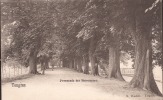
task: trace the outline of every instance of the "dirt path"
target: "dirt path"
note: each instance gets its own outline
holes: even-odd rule
[[[77,72],[70,69],[64,69],[60,68],[62,69],[56,69],[53,71],[50,70],[46,71],[45,75],[36,75],[29,78],[8,83],[2,85],[2,100],[162,100],[162,98],[151,94],[152,93],[147,93],[146,91],[142,91],[137,89],[126,88],[122,87],[128,83],[124,82],[123,82],[115,80],[110,80],[96,76],[87,75],[80,73]],[[20,86],[20,88],[12,86],[12,83],[15,84],[25,84]],[[74,80],[74,82],[60,82],[60,80]],[[83,78],[86,82],[81,81]],[[80,80],[80,82],[76,82],[76,80]]]

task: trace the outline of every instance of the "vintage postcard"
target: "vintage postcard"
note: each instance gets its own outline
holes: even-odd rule
[[[1,89],[1,99],[4,100],[163,100],[163,73],[162,36],[162,0],[1,0]]]

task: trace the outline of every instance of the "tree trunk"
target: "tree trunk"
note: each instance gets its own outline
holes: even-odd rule
[[[96,56],[95,58],[95,75],[99,75],[98,66],[98,62]]]
[[[78,67],[77,69],[79,72],[83,72],[82,67],[82,59],[80,57],[77,59],[77,63]]]
[[[44,62],[41,62],[41,70],[43,70],[43,68]]]
[[[68,62],[68,68],[72,68],[73,64],[72,63],[72,59],[71,58],[67,58],[69,59]]]
[[[45,62],[45,69],[49,69],[49,59],[50,61],[49,56],[46,55],[44,60]]]
[[[84,55],[83,60],[84,72],[83,70],[84,74],[89,74],[89,59],[88,55]]]
[[[108,73],[109,71],[109,76],[107,77],[111,78],[115,78],[118,79],[122,81],[124,81],[124,80],[120,71],[120,57],[119,46],[118,45],[116,46],[110,46],[109,49],[109,68],[107,69],[109,69]]]
[[[152,26],[151,21],[148,21],[152,18],[151,17],[149,14],[145,14],[144,11],[143,7],[138,7],[140,8],[135,11],[133,11],[133,17],[132,15],[133,21],[132,19],[133,23],[131,25],[133,29],[132,36],[135,41],[136,46],[135,47],[135,61],[134,66],[135,70],[133,78],[130,83],[131,88],[132,87],[136,87],[144,89],[152,92],[160,96],[162,96],[162,95],[157,86],[153,75],[152,66],[152,54],[151,37],[151,32]],[[137,15],[139,16],[136,16]]]
[[[64,58],[62,61],[62,66],[65,67],[66,67],[66,60]]]
[[[38,73],[37,70],[37,53],[35,51],[31,51],[29,59],[29,68],[30,66],[29,73],[32,74],[37,74]]]
[[[69,68],[70,68],[69,65],[70,67],[70,63],[67,59],[66,61],[66,67]]]
[[[75,56],[74,63],[74,69],[77,70],[77,60]]]
[[[47,61],[45,61],[45,68],[48,69],[49,69],[49,62]]]
[[[130,83],[131,87],[135,87],[142,88],[146,90],[150,91],[156,94],[161,96],[162,95],[157,86],[155,80],[153,76],[152,67],[152,50],[151,43],[149,38],[147,38],[148,36],[143,35],[142,34],[140,39],[137,39],[136,47],[135,66],[135,71],[134,76]]]
[[[74,66],[74,59],[71,60],[71,65],[72,65],[71,67],[73,70]]]
[[[95,75],[95,60],[93,56],[91,54],[89,57],[91,65],[91,74]]]
[[[68,64],[68,68],[72,68],[72,62],[70,58],[69,57]]]
[[[70,69],[74,68],[74,62],[73,58],[69,58],[69,68],[72,68]]]
[[[98,64],[95,64],[95,75],[99,76],[97,75],[99,75]]]
[[[89,55],[89,59],[91,64],[91,74],[96,75],[95,66],[95,58],[94,54],[96,47],[97,41],[95,37],[95,36],[94,34],[90,41]]]

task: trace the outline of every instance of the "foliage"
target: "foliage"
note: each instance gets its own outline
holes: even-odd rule
[[[78,1],[74,0],[70,1],[56,1],[50,0],[46,1],[24,0],[18,0],[12,1],[1,2],[1,7],[2,11],[1,13],[2,17],[1,24],[2,31],[1,36],[4,37],[0,40],[2,41],[2,50],[3,58],[7,58],[7,56],[17,57],[19,59],[28,59],[29,54],[31,50],[36,49],[39,55],[48,53],[53,52],[54,55],[59,56],[62,54],[67,56],[72,54],[77,56],[89,53],[88,52],[91,37],[96,34],[98,38],[97,43],[96,53],[100,58],[99,52],[103,52],[102,56],[108,53],[106,52],[110,45],[114,45],[114,40],[116,39],[120,41],[120,47],[121,51],[124,51],[131,55],[134,59],[134,51],[135,41],[132,37],[134,27],[133,25],[133,14],[134,10],[138,10],[143,5],[138,5],[140,1],[120,0],[82,0]],[[160,12],[160,0],[151,0],[143,3],[144,14],[149,14],[149,17],[147,19],[151,20],[149,24],[151,24],[153,29],[152,33],[153,45],[153,59],[155,60],[155,64],[161,64],[161,51],[161,42],[159,38],[161,33],[160,29],[161,23],[159,22],[161,17]],[[136,13],[136,17],[142,14],[140,13]],[[108,57],[104,57],[105,59]]]

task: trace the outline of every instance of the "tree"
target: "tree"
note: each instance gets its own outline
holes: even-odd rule
[[[83,73],[85,74],[89,74],[89,59],[88,54],[85,54],[83,57],[83,63],[84,69]]]
[[[74,20],[75,22],[75,20],[81,13],[85,9],[83,9],[86,2],[85,0],[80,0],[82,1],[75,1],[69,2],[65,2],[61,8],[61,16],[59,20],[60,21],[60,25],[59,25],[61,30],[59,36],[60,34],[60,38],[61,36],[64,42],[64,46],[65,44],[64,48],[61,58],[63,59],[67,58],[68,60],[67,62],[70,67],[74,66],[74,69],[82,71],[81,69],[82,66],[82,55],[83,53],[82,42],[81,40],[76,38],[76,34],[81,30],[81,26],[79,25],[78,25],[72,29],[71,28],[73,27],[69,26]],[[80,65],[81,67],[76,67],[78,66],[76,65]],[[66,6],[67,8],[64,7]],[[79,69],[77,68],[81,68],[80,69]],[[62,17],[63,15],[63,19]]]
[[[160,11],[159,10],[161,9],[158,2],[157,7],[152,10],[148,12],[146,12],[146,9],[152,5],[154,5],[153,4],[155,0],[145,1],[140,0],[132,2],[128,0],[129,1],[124,1],[120,2],[123,6],[120,12],[121,12],[117,18],[122,22],[122,21],[126,24],[122,24],[120,25],[125,25],[126,28],[130,31],[135,44],[135,63],[134,68],[135,66],[135,71],[134,76],[130,83],[131,86],[133,87],[137,87],[142,88],[149,91],[153,92],[158,95],[162,95],[161,94],[155,82],[152,71],[152,48],[151,43],[152,37],[152,30],[153,26],[155,26],[157,21],[161,19],[158,19]],[[129,30],[130,28],[131,30]],[[127,22],[124,22],[125,21]]]
[[[17,54],[13,56],[20,58],[20,60],[23,60],[24,58],[28,59],[25,61],[29,61],[30,69],[30,73],[35,74],[37,73],[37,59],[36,59],[38,54],[42,48],[43,46],[47,44],[47,39],[51,37],[53,35],[51,34],[53,31],[53,25],[51,22],[53,21],[52,10],[51,10],[46,6],[50,3],[41,1],[42,2],[32,1],[27,1],[23,0],[19,1],[19,0],[16,2],[17,1],[9,2],[5,2],[5,7],[7,6],[9,11],[7,14],[11,17],[11,21],[14,21],[18,23],[18,27],[14,28],[12,34],[11,32],[12,40],[9,51],[10,50],[13,54]],[[10,12],[12,12],[11,16],[10,13]]]
[[[78,32],[77,37],[80,38],[82,37],[84,41],[89,39],[90,42],[89,47],[89,58],[91,65],[91,73],[94,75],[98,75],[98,70],[97,61],[95,56],[95,52],[97,44],[97,43],[101,37],[102,36],[101,32],[101,28],[103,25],[103,19],[104,15],[102,14],[105,14],[100,12],[103,10],[103,6],[104,2],[103,1],[91,0],[88,3],[87,1],[86,8],[85,12],[84,12],[74,21],[73,26],[74,26],[79,23],[80,23],[81,27],[81,30]]]
[[[82,29],[77,36],[78,37],[82,37],[84,41],[85,40],[90,39],[89,54],[89,58],[91,63],[92,69],[92,74],[94,75],[98,75],[98,66],[95,66],[95,63],[98,63],[96,59],[98,58],[95,55],[96,48],[98,44],[99,40],[100,42],[102,38],[103,37],[107,36],[104,34],[108,34],[108,36],[112,36],[104,39],[110,39],[110,43],[110,44],[115,42],[118,44],[110,45],[110,49],[116,46],[116,47],[115,49],[119,49],[117,47],[119,47],[118,42],[120,40],[116,41],[115,40],[118,37],[113,35],[116,33],[110,32],[111,26],[113,26],[113,24],[110,24],[111,20],[110,12],[110,8],[107,8],[107,4],[106,6],[107,1],[103,0],[91,0],[87,3],[86,10],[76,21],[76,23],[79,22],[83,25],[80,26],[84,27]],[[116,63],[112,63],[113,65],[110,64],[110,68],[111,68],[108,72],[110,71],[111,74],[109,75],[110,79],[112,77],[117,78],[115,74],[114,76],[113,73],[118,73],[118,76],[122,77],[119,79],[123,80],[121,73],[120,75],[120,70],[116,70],[119,69],[120,69],[120,60],[116,59],[114,59],[114,57],[118,57],[118,55],[112,55],[114,51],[118,51],[117,52],[116,54],[120,53],[119,52],[119,50],[110,50],[109,52],[112,52],[112,53],[110,53],[110,58],[111,56],[110,62],[111,62],[115,61],[116,62],[117,62],[117,66]],[[111,38],[115,38],[115,39],[111,39]],[[115,41],[111,41],[112,40],[114,40]],[[114,70],[115,68],[115,71],[112,70]]]
[[[120,80],[124,81],[124,80],[121,74],[120,69],[120,42],[118,38],[118,37],[117,35],[115,39],[115,37],[111,38],[114,40],[111,40],[115,43],[110,45],[112,46],[109,47],[109,68],[107,69],[111,69],[109,71],[109,78],[113,78],[111,77],[116,78]]]

